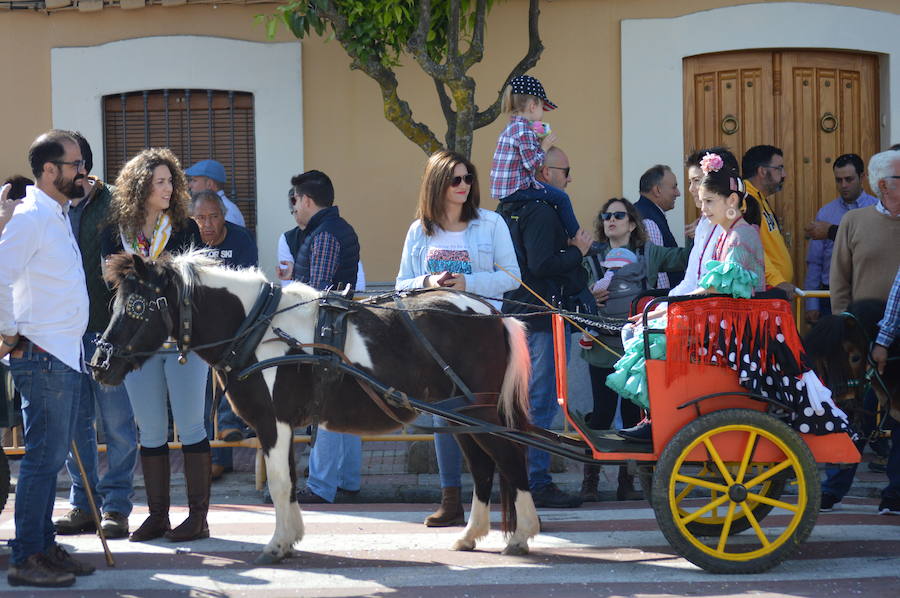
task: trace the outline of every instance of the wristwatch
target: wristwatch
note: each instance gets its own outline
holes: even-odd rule
[[[15,347],[17,343],[15,342],[11,343],[6,340],[9,338],[17,340],[15,335],[10,336],[2,335],[2,340],[0,340],[0,341],[4,345],[10,347]]]

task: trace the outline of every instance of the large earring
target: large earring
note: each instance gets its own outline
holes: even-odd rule
[[[738,214],[737,210],[733,207],[729,207],[727,211],[726,212],[726,216],[729,220],[733,220],[737,218]]]

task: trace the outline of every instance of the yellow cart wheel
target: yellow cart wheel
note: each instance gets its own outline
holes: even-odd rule
[[[715,507],[687,524],[688,530],[698,536],[720,536],[727,514],[727,506],[721,508]],[[721,495],[720,491],[703,487],[690,483],[684,483],[676,497],[676,502],[690,504],[699,498],[714,501]],[[757,490],[758,494],[771,499],[777,500],[781,497],[788,482],[787,477],[781,473],[766,480]],[[704,463],[693,468],[697,473],[683,472],[705,481],[721,485],[726,483],[715,464]],[[749,518],[745,515],[745,509],[738,509],[732,517],[728,534],[733,535],[752,528]],[[751,510],[757,521],[763,520],[774,507],[770,504],[748,499],[745,504],[747,509]],[[745,477],[751,478],[761,474],[777,464],[773,463],[752,463]],[[733,480],[739,469],[740,463],[730,462],[725,464]],[[683,516],[690,515],[690,509],[679,507],[679,513]]]
[[[810,534],[817,518],[820,494],[816,465],[810,450],[797,433],[784,423],[761,412],[744,409],[728,409],[714,412],[698,418],[680,430],[666,447],[656,465],[653,478],[652,505],[661,530],[672,547],[686,559],[708,571],[718,573],[756,573],[768,570],[789,557]],[[784,497],[775,496],[775,492],[789,480],[796,481],[796,492]],[[735,526],[751,529],[752,533],[736,535],[731,532]],[[765,528],[759,515],[770,515]],[[709,536],[711,528],[716,528],[719,533]]]

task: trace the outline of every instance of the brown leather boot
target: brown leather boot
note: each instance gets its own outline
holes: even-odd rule
[[[584,502],[599,502],[600,498],[598,489],[599,481],[599,475],[603,466],[592,464],[584,464],[584,475],[581,490],[581,496]]]
[[[461,487],[447,487],[442,489],[442,499],[441,504],[436,512],[426,518],[424,524],[429,527],[444,527],[464,525],[465,521],[464,516],[464,510],[460,498]]]
[[[170,499],[169,495],[170,487],[170,468],[168,446],[146,450],[142,447],[140,454],[149,511],[149,517],[131,535],[129,540],[133,542],[142,542],[162,537],[170,528],[169,515]]]
[[[184,452],[184,467],[189,513],[188,517],[178,526],[165,534],[166,539],[173,542],[183,542],[206,538],[210,536],[207,521],[207,516],[210,499],[211,477],[211,453],[207,442],[205,451],[199,452]]]
[[[622,465],[619,469],[618,477],[617,500],[621,501],[630,500],[642,500],[644,496],[642,491],[634,488],[634,476],[628,473],[628,466]]]

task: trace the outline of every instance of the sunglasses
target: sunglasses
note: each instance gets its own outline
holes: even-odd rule
[[[622,220],[627,218],[628,216],[627,212],[621,211],[617,211],[613,212],[606,212],[601,215],[604,221],[608,221],[614,218],[617,220]]]
[[[548,168],[553,169],[557,169],[563,171],[564,177],[567,178],[569,177],[571,171],[571,167],[562,167],[548,166]]]
[[[450,183],[450,187],[457,187],[463,182],[470,186],[471,186],[474,180],[474,174],[467,174],[463,176],[455,176],[451,178]]]

